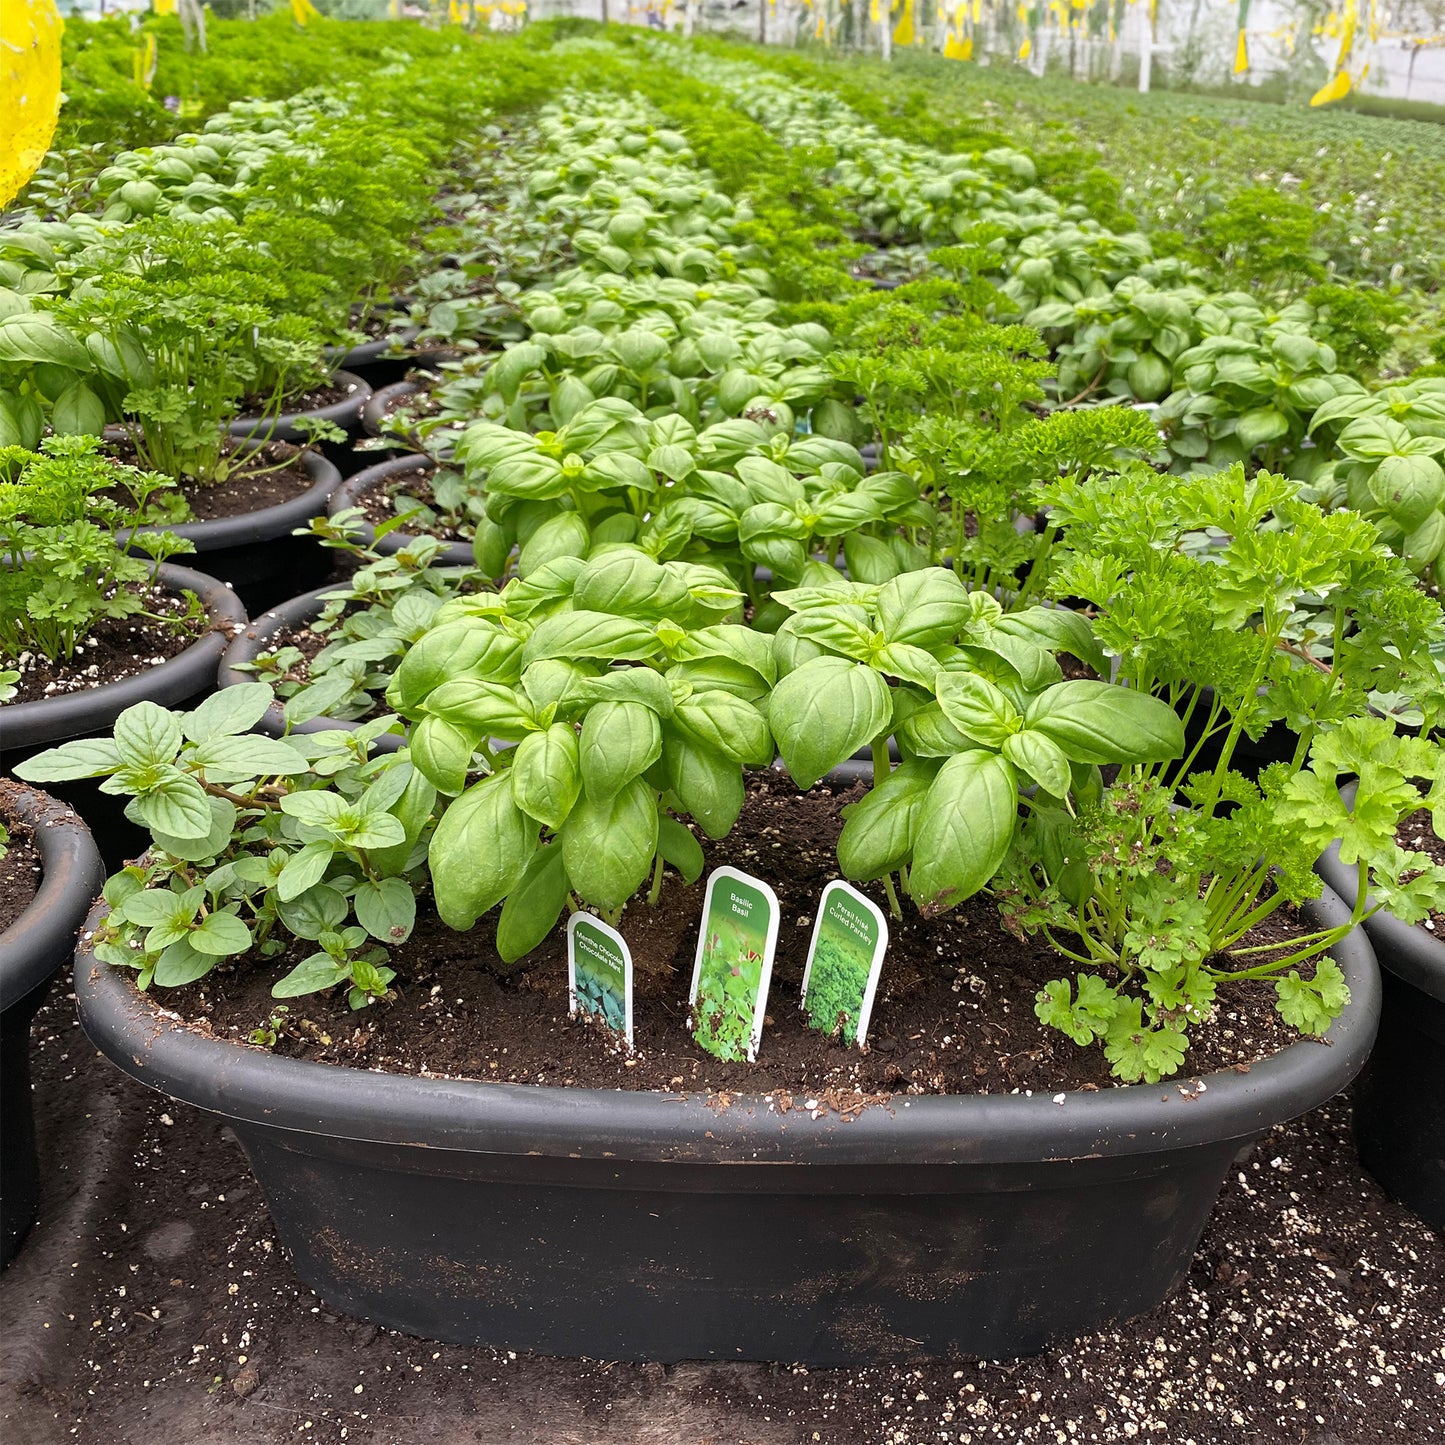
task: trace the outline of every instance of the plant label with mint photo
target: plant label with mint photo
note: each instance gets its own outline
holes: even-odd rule
[[[779,923],[779,903],[772,889],[765,883],[728,866],[720,866],[708,880],[690,995],[690,1028],[697,1043],[721,1059],[755,1061],[760,1041]]]
[[[575,1016],[580,1013],[593,1016],[624,1037],[630,1051],[633,1043],[633,962],[626,942],[617,931],[590,914],[580,911],[571,915],[567,926],[570,1012]]]
[[[835,880],[826,885],[820,901],[804,973],[801,1004],[810,1027],[864,1045],[888,938],[886,917],[876,904],[843,880]]]

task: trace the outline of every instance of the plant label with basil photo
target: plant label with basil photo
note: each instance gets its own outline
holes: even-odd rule
[[[889,937],[884,913],[870,899],[843,880],[833,880],[823,890],[806,963],[801,1001],[809,1026],[863,1046]]]
[[[690,1028],[697,1043],[721,1059],[755,1061],[761,1036],[781,910],[774,891],[765,883],[728,866],[720,866],[708,879],[690,994]]]
[[[627,944],[617,931],[593,915],[580,911],[571,915],[567,926],[570,1012],[575,1016],[580,1013],[592,1015],[625,1038],[629,1051],[633,1045],[633,962]]]

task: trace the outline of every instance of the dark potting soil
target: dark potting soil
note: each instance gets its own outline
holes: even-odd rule
[[[57,987],[32,1029],[42,1179],[41,1220],[0,1282],[0,1437],[9,1445],[293,1445],[961,1445],[1127,1445],[1440,1445],[1445,1428],[1445,1245],[1361,1171],[1351,1140],[1347,1097],[1270,1133],[1230,1173],[1185,1280],[1171,1298],[1148,1315],[1026,1359],[818,1370],[748,1363],[624,1364],[440,1345],[336,1314],[293,1276],[241,1151],[224,1123],[143,1089],[100,1058],[79,1031],[72,998]]]
[[[10,779],[0,778],[0,822],[9,838],[0,837],[0,894],[0,934],[4,933],[25,911],[38,892],[42,874],[42,859],[30,825],[17,813],[16,800],[25,789]]]
[[[980,897],[938,920],[925,921],[911,908],[892,927],[865,1053],[806,1027],[799,1003],[803,968],[820,889],[837,874],[834,852],[842,806],[859,792],[800,794],[782,774],[754,776],[742,819],[726,841],[703,844],[709,870],[725,862],[772,883],[781,904],[781,928],[758,1062],[720,1062],[695,1043],[686,1029],[687,1002],[703,896],[702,884],[688,888],[669,870],[659,906],[634,898],[621,925],[635,960],[634,1057],[628,1058],[611,1033],[568,1017],[565,939],[561,927],[518,967],[503,964],[493,948],[495,914],[464,936],[450,931],[425,907],[414,937],[393,952],[397,1000],[354,1013],[340,995],[290,999],[280,1019],[277,1053],[369,1069],[525,1083],[710,1093],[724,1107],[732,1094],[768,1094],[778,1109],[825,1107],[846,1116],[896,1094],[1009,1092],[1109,1088],[1114,1082],[1100,1048],[1083,1049],[1038,1022],[1033,1007],[1040,987],[1075,970],[1045,946],[1004,932],[992,901]],[[1223,987],[1213,1023],[1201,1029],[1179,1080],[1218,1069],[1247,1067],[1295,1040],[1274,1014],[1272,988],[1256,983]],[[215,1036],[242,1040],[274,1014],[270,985],[312,946],[297,944],[293,957],[213,974],[199,984],[163,994],[164,1005]],[[870,884],[865,891],[887,909],[884,891]],[[1274,938],[1298,927],[1291,921],[1275,928]]]
[[[190,602],[160,588],[144,589],[146,610],[167,620],[157,621],[137,614],[126,618],[102,619],[76,648],[72,659],[55,661],[29,652],[13,658],[0,655],[0,665],[21,672],[11,703],[23,703],[83,691],[137,675],[176,656],[205,634],[212,625],[203,612],[193,613]],[[0,718],[6,705],[0,703]]]
[[[288,443],[272,442],[260,448],[260,461],[255,466],[242,466],[221,484],[204,484],[188,480],[182,483],[181,490],[191,508],[195,520],[205,521],[247,514],[291,501],[315,485],[315,480],[307,471],[301,459],[302,450]],[[324,512],[324,504],[317,507]]]
[[[357,500],[367,521],[374,527],[390,521],[409,508],[409,501],[418,502],[435,511],[436,503],[430,480],[436,469],[429,465],[419,467],[387,477],[384,482],[367,488]],[[403,525],[402,530],[412,534],[424,533],[448,542],[467,542],[471,536],[439,520],[428,524],[419,518],[414,518]]]
[[[1396,831],[1396,843],[1405,851],[1426,853],[1437,865],[1445,865],[1445,840],[1441,840],[1435,832],[1430,810],[1422,809],[1405,818]],[[1445,913],[1433,912],[1420,926],[1445,938]],[[1428,783],[1419,781],[1422,791],[1428,791]]]
[[[289,415],[311,413],[344,401],[355,393],[355,388],[328,383],[296,394],[288,394],[281,403],[281,413]],[[242,400],[239,419],[245,419],[258,415],[273,403],[271,395],[252,394]]]

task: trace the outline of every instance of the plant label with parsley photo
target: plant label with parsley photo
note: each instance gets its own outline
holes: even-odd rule
[[[567,928],[570,1008],[574,1016],[580,1013],[594,1016],[625,1038],[629,1051],[633,1045],[633,963],[627,944],[617,931],[593,915],[580,911],[570,915]]]
[[[889,935],[884,913],[871,900],[843,880],[834,880],[826,886],[821,897],[806,964],[801,1001],[809,1026],[863,1047]]]
[[[755,1061],[760,1042],[779,923],[779,902],[768,884],[723,865],[712,872],[707,885],[690,995],[690,1028],[697,1043],[721,1059]]]

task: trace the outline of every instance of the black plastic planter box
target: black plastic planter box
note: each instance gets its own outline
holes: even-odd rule
[[[1354,996],[1325,1043],[1300,1041],[1250,1070],[1088,1093],[897,1098],[850,1121],[800,1108],[780,1114],[765,1097],[735,1097],[726,1109],[699,1095],[534,1087],[379,1074],[281,1058],[190,1032],[81,947],[75,968],[82,1023],[95,1044],[133,1078],[229,1120],[247,1153],[298,1275],[333,1307],[421,1337],[609,1359],[751,1358],[829,1364],[902,1358],[1021,1355],[1152,1308],[1181,1281],[1224,1176],[1244,1144],[1344,1088],[1368,1054],[1379,1012],[1378,974],[1365,934],[1358,929],[1334,949]],[[1348,916],[1329,893],[1315,908],[1331,922]]]
[[[314,484],[296,497],[276,505],[237,515],[177,524],[164,528],[192,542],[196,552],[186,555],[217,580],[229,586],[253,616],[304,588],[318,586],[329,575],[334,559],[315,536],[293,536],[298,528],[306,528],[313,518],[325,515],[329,498],[343,479],[337,467],[323,456],[309,451],[301,459]]]
[[[215,690],[217,665],[231,637],[245,625],[248,617],[240,599],[215,577],[172,564],[163,564],[158,572],[161,584],[170,592],[192,591],[202,601],[212,629],[176,656],[131,677],[65,695],[6,705],[0,709],[0,762],[7,772],[34,754],[71,739],[108,733],[115,719],[125,709],[146,699],[180,710],[193,706]],[[124,817],[124,797],[103,793],[94,779],[47,785],[52,793],[83,815],[109,868],[115,868],[149,844],[148,834]]]
[[[30,1076],[30,1023],[45,998],[55,973],[73,953],[80,926],[104,880],[104,869],[89,832],[76,815],[58,801],[35,789],[24,789],[16,798],[17,809],[32,828],[42,860],[41,886],[23,914],[0,937],[0,1265],[9,1264],[37,1216],[39,1182]]]
[[[1362,1163],[1391,1194],[1409,1207],[1438,1233],[1445,1237],[1445,943],[1421,926],[1409,925],[1382,909],[1364,923],[1382,970],[1383,1004],[1378,1040],[1354,1092],[1355,1135]],[[1317,868],[1326,883],[1352,905],[1357,895],[1356,871],[1340,862],[1337,843],[1321,859]],[[1341,790],[1348,804],[1353,802],[1354,783]]]

